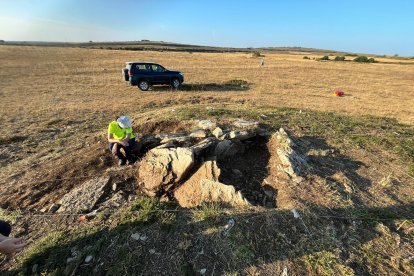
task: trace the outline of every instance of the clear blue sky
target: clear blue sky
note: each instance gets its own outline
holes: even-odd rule
[[[89,41],[124,41],[144,39],[214,46],[245,47],[299,46],[364,53],[409,55],[414,57],[414,1],[410,0],[377,1],[369,0],[354,1],[302,0],[267,1],[235,0],[135,0],[0,0],[0,39],[7,40],[82,42]]]

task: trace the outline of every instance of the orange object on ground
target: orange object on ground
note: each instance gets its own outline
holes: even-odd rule
[[[337,96],[342,96],[346,93],[345,92],[338,90],[337,91],[336,90],[334,94]]]

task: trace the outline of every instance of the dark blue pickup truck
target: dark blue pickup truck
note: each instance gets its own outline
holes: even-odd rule
[[[172,88],[177,89],[184,81],[184,76],[182,72],[176,71],[171,71],[158,64],[150,62],[143,62],[138,61],[134,62],[126,62],[126,67],[121,71],[125,81],[128,81],[130,85],[135,86],[144,91],[148,90],[151,85],[160,84],[166,84],[171,86]]]

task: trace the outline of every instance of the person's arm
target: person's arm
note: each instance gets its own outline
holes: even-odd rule
[[[113,135],[114,134],[108,133],[108,142],[111,143],[116,143],[126,146],[128,141],[125,142],[124,140],[119,140],[114,138]]]

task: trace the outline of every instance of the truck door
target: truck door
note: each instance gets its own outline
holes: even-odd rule
[[[169,84],[170,81],[167,72],[167,70],[160,65],[156,64],[151,64],[151,67],[154,80],[154,83],[163,84]]]

